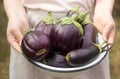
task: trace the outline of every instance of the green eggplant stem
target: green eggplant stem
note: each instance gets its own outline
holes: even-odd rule
[[[73,14],[71,18],[75,20],[76,22],[78,20],[79,14]]]
[[[80,22],[83,22],[85,18],[88,13],[89,12],[80,12],[78,18],[79,21],[80,19]]]
[[[72,9],[71,8],[71,12],[74,12],[79,14],[80,5],[76,7]]]
[[[68,24],[72,24],[73,23],[72,18],[68,17],[64,17],[60,19],[61,24],[63,25]]]
[[[81,24],[83,25],[83,26],[88,24],[91,23],[90,16],[88,13],[86,16],[85,14],[85,18]]]
[[[83,12],[79,10],[80,8],[80,6],[76,6],[78,7],[71,9],[71,12],[74,12],[73,17],[72,15],[73,18],[81,21],[82,23],[80,24],[85,25],[91,23],[90,18],[90,17],[87,11],[85,12]]]
[[[107,42],[103,41],[102,43],[98,44],[93,44],[98,47],[100,51],[101,54],[102,50],[103,45]]]
[[[70,62],[70,54],[68,53],[65,58],[67,62]]]
[[[100,43],[100,47],[103,47],[104,44],[106,44],[106,41],[102,41],[104,42]]]
[[[73,19],[76,20],[77,20],[77,19],[80,14],[80,10],[79,12],[80,6],[78,6],[74,8],[70,10],[70,11],[74,13],[72,16]]]
[[[54,24],[58,21],[51,15],[53,14],[49,11],[47,16],[42,19],[42,21],[46,23],[47,24]]]

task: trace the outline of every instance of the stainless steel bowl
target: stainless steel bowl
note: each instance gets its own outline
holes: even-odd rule
[[[36,66],[39,70],[45,72],[43,73],[47,73],[58,77],[60,76],[61,77],[71,77],[71,76],[79,74],[83,72],[92,67],[93,67],[99,63],[106,57],[107,53],[107,51],[103,51],[105,52],[102,52],[92,61],[84,65],[78,67],[66,68],[54,67],[44,64],[40,62],[35,61],[28,58],[24,55],[27,60]],[[102,38],[101,34],[98,34],[96,38],[97,43],[101,43],[103,41]]]

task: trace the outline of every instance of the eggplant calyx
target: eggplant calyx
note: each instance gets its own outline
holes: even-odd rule
[[[80,6],[77,7],[70,10],[70,11],[74,13],[72,17],[75,17],[73,18],[79,20],[79,22],[83,25],[85,25],[91,23],[90,18],[90,14],[89,16],[88,11],[84,12],[80,11],[79,12]],[[77,14],[77,18],[76,16]]]
[[[51,12],[49,11],[47,16],[42,19],[43,22],[45,22],[45,24],[56,24],[57,20],[53,17]]]
[[[24,32],[24,36],[25,35],[35,30],[33,29],[28,29]]]
[[[44,47],[43,49],[40,49],[36,54],[36,56],[38,56],[43,54],[47,51]]]
[[[92,44],[95,45],[97,48],[98,46],[99,52],[100,54],[102,51],[102,49],[100,45],[98,44]]]
[[[83,26],[88,24],[91,23],[90,16],[87,11],[85,12],[80,12],[77,18],[77,21],[83,25]]]
[[[86,17],[86,14],[87,16],[88,12],[80,12],[78,18],[79,22],[82,23]]]
[[[73,21],[74,25],[78,28],[79,32],[79,35],[83,35],[83,29],[81,25],[81,23],[80,25],[77,21]]]
[[[73,23],[73,19],[69,17],[64,17],[60,19],[61,24],[63,25],[68,24],[72,24]]]
[[[104,41],[100,44],[92,44],[99,48],[99,52],[100,54],[103,50],[102,49],[104,45],[106,42]]]
[[[65,58],[67,63],[71,66],[78,66],[78,65],[71,63],[70,58],[70,51],[66,56]]]
[[[81,24],[83,25],[83,26],[88,24],[91,23],[90,16],[88,13],[85,18]]]
[[[83,25],[85,25],[91,23],[90,18],[90,14],[89,16],[88,11],[83,12],[79,10],[80,8],[80,6],[77,6],[77,7],[70,10],[67,15],[69,15],[70,12],[72,12],[73,16],[72,14],[72,18],[73,18],[77,21]]]
[[[74,12],[79,14],[79,12],[80,6],[76,6],[78,7],[71,9],[71,12]]]
[[[75,14],[79,14],[80,13],[79,8],[80,10],[80,6],[78,6],[72,9],[67,12],[67,16],[71,14],[69,13]]]
[[[60,19],[62,25],[68,24],[72,24],[72,23],[76,26],[79,31],[79,35],[83,35],[83,29],[81,25],[82,24],[80,24],[73,18],[68,17],[64,17]]]

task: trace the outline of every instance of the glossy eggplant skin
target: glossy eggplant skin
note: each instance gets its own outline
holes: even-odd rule
[[[40,60],[43,58],[49,53],[51,46],[50,40],[48,36],[42,32],[38,31],[33,31],[28,33],[27,33],[22,40],[21,47],[23,52],[28,58],[39,61]]]
[[[55,26],[53,31],[52,32],[52,37],[51,35],[52,39],[52,42],[54,47],[64,52],[67,52],[74,49],[78,43],[80,39],[79,31],[78,30],[74,25],[75,24],[69,24],[61,25],[61,23],[57,23]]]
[[[52,31],[53,31],[54,24],[46,24],[46,23],[41,21],[39,24],[38,22],[38,24],[35,28],[36,31],[41,31],[45,33],[46,35],[50,36]]]
[[[99,48],[95,45],[93,44],[90,45],[84,48],[71,51],[66,55],[69,56],[69,60],[66,61],[70,64],[69,65],[73,66],[77,66],[82,65],[87,63],[91,60],[98,56],[98,55],[100,52]]]
[[[83,30],[84,32],[82,37],[81,38],[81,46],[79,47],[84,48],[92,44],[93,42],[94,44],[96,39],[95,36],[96,38],[95,30],[94,26],[92,24],[88,24],[84,26],[83,25]]]
[[[66,68],[70,67],[67,63],[65,59],[65,56],[60,53],[62,52],[51,52],[50,55],[48,55],[45,59],[45,61],[47,65],[57,67]]]

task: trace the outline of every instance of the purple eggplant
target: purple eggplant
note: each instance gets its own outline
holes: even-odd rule
[[[22,42],[21,47],[23,52],[28,58],[39,61],[40,60],[43,58],[49,53],[51,46],[50,40],[48,36],[44,33],[40,31],[34,31],[27,33],[22,40]]]
[[[77,66],[84,65],[89,62],[91,61],[99,55],[100,52],[101,54],[102,47],[96,44],[92,44],[84,48],[82,48],[75,50],[70,51],[66,56],[66,60],[70,66]]]
[[[81,42],[81,46],[79,47],[84,48],[92,44],[93,43],[95,43],[96,37],[95,29],[93,25],[92,24],[88,24],[84,26],[83,25],[83,30],[84,32],[82,38],[81,36],[82,41]]]
[[[37,25],[35,28],[35,30],[45,32],[43,33],[47,34],[49,37],[51,33],[52,30],[53,32],[53,28],[57,21],[52,15],[51,12],[48,12],[48,15],[43,18]]]
[[[53,31],[52,32],[52,37],[51,35],[52,39],[52,42],[54,47],[66,52],[67,52],[74,49],[80,40],[80,38],[83,33],[83,31],[81,25],[72,19],[68,17],[65,17],[61,19],[59,23],[56,24]]]
[[[48,55],[44,60],[43,58],[43,63],[48,64],[46,65],[57,67],[66,68],[70,67],[67,63],[64,55],[61,54],[61,52],[51,52],[50,55]]]

